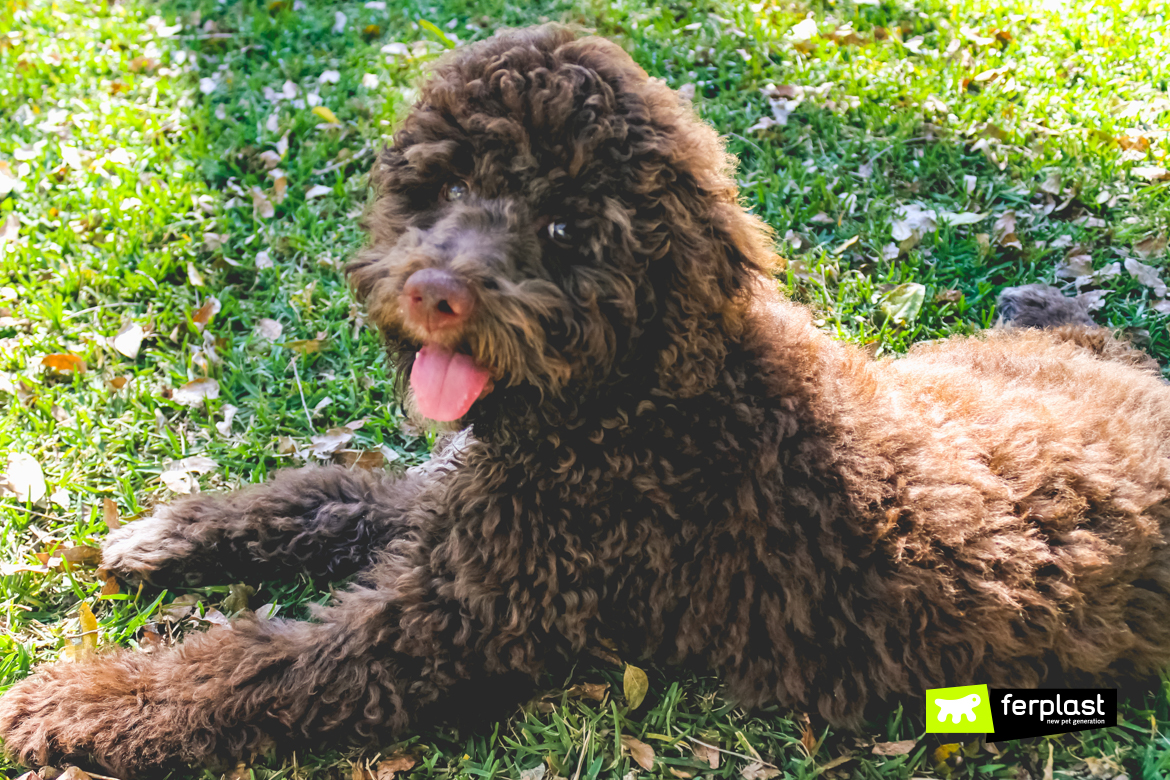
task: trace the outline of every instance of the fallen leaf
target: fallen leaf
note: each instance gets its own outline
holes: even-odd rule
[[[334,24],[332,28],[332,34],[339,34],[344,31],[347,22],[347,18],[345,14],[336,10]]]
[[[705,761],[711,769],[719,769],[721,758],[719,751],[712,746],[702,743],[691,743],[691,749],[696,758],[701,761]]]
[[[1131,169],[1131,173],[1137,177],[1152,182],[1156,182],[1170,180],[1170,171],[1160,166],[1138,166]]]
[[[250,190],[250,194],[252,199],[254,215],[258,218],[263,219],[269,219],[273,217],[275,213],[275,208],[271,201],[267,198],[259,187],[253,186]]]
[[[1022,245],[1016,233],[1016,228],[1017,216],[1015,210],[1007,210],[994,222],[993,231],[996,242],[1001,246],[1006,247],[1010,247],[1022,250]]]
[[[1141,284],[1151,289],[1157,297],[1162,298],[1166,296],[1167,290],[1166,284],[1159,275],[1158,270],[1152,266],[1143,263],[1133,258],[1127,258],[1124,263],[1125,270]]]
[[[20,177],[13,173],[12,169],[7,161],[0,160],[0,198],[2,198],[17,188],[20,183]]]
[[[364,451],[354,450],[342,450],[334,453],[334,461],[346,468],[358,468],[368,470],[374,470],[382,468],[385,463],[384,454],[379,450]]]
[[[905,740],[875,744],[872,749],[873,755],[892,756],[906,755],[917,746],[917,740],[910,740]]]
[[[320,185],[314,185],[305,192],[305,199],[310,200],[326,196],[332,194],[333,190],[331,187]]]
[[[281,608],[280,605],[269,603],[257,608],[254,613],[258,619],[267,620],[274,618]]]
[[[377,87],[379,83],[379,80],[376,74],[369,73],[365,73],[361,81],[362,86],[369,89],[373,89]]]
[[[215,423],[215,426],[220,435],[226,437],[230,435],[232,424],[234,417],[238,411],[237,407],[231,404],[224,404],[221,410],[224,416],[223,420]]]
[[[20,563],[0,562],[0,576],[11,576],[23,573],[47,573],[52,570],[47,566],[42,564],[30,564]]]
[[[225,626],[230,625],[230,621],[220,610],[213,608],[207,608],[202,615],[196,615],[196,619],[215,625]]]
[[[255,333],[258,337],[267,341],[274,342],[280,338],[283,332],[283,327],[281,323],[275,320],[267,318],[260,319],[255,328]]]
[[[623,678],[623,692],[630,711],[636,710],[642,703],[648,691],[649,685],[646,673],[642,669],[627,663]]]
[[[273,150],[266,150],[259,155],[259,158],[263,163],[266,169],[270,170],[275,168],[281,163],[281,155]]]
[[[189,616],[194,610],[196,605],[200,603],[201,597],[197,594],[184,594],[166,605],[159,608],[158,615],[161,619],[168,621],[177,622],[182,620]]]
[[[80,628],[79,635],[67,637],[63,655],[67,660],[76,661],[81,661],[91,657],[96,653],[98,642],[98,623],[88,603],[83,601],[79,608],[79,620]]]
[[[802,746],[809,757],[814,757],[817,751],[818,745],[818,740],[815,733],[807,721],[803,725],[800,740]]]
[[[1162,234],[1158,236],[1151,236],[1134,244],[1134,251],[1145,260],[1161,254],[1166,250],[1168,242],[1166,234]]]
[[[391,780],[397,772],[404,772],[409,770],[417,764],[417,759],[407,754],[396,754],[379,762],[375,768],[375,780]]]
[[[317,106],[312,109],[312,113],[313,113],[330,124],[340,124],[339,120],[332,110],[324,106]]]
[[[688,780],[694,777],[694,773],[673,766],[669,766],[668,769],[673,776],[681,779],[682,780]]]
[[[880,303],[880,309],[891,322],[901,325],[908,325],[914,322],[918,315],[924,302],[926,288],[920,283],[905,283],[899,285],[882,296]]]
[[[75,766],[69,766],[54,779],[56,780],[90,780],[91,776],[80,768]]]
[[[937,224],[934,212],[922,208],[919,204],[911,203],[899,206],[895,213],[895,218],[892,222],[892,236],[894,240],[900,243],[910,240],[917,242],[925,235],[937,229]]]
[[[101,561],[101,552],[99,548],[82,545],[77,545],[57,551],[57,554],[64,560],[72,565],[97,567]]]
[[[6,471],[0,477],[0,496],[14,497],[21,503],[36,503],[46,495],[47,489],[42,468],[37,460],[26,453],[17,452],[9,454]]]
[[[942,745],[935,749],[932,756],[935,764],[944,764],[954,755],[960,753],[962,749],[962,745],[958,743],[948,743]]]
[[[219,384],[214,378],[206,377],[191,381],[174,390],[171,398],[180,404],[189,406],[198,404],[203,401],[219,398]]]
[[[233,614],[241,612],[248,609],[251,596],[255,595],[256,591],[254,587],[241,583],[237,583],[229,586],[229,595],[224,598],[220,606],[226,611]]]
[[[99,596],[112,596],[119,595],[121,591],[116,577],[108,574],[102,578],[103,584]],[[98,573],[100,576],[103,571],[99,569]]]
[[[296,443],[291,437],[285,436],[278,437],[277,446],[277,453],[281,455],[287,455],[296,453],[298,449]]]
[[[648,771],[653,769],[655,758],[655,752],[650,746],[630,735],[622,734],[620,739],[623,752],[628,752],[641,767]]]
[[[188,277],[189,282],[194,286],[199,287],[205,286],[206,283],[204,277],[196,267],[193,262],[189,261],[187,265]]]
[[[1084,247],[1078,245],[1070,249],[1063,260],[1055,268],[1055,275],[1059,278],[1069,278],[1074,279],[1091,275],[1093,271],[1093,265],[1092,258]]]
[[[850,248],[858,244],[860,236],[857,234],[842,243],[833,250],[833,254],[842,254]]]
[[[313,339],[299,340],[285,343],[284,346],[302,354],[312,354],[321,351],[324,347],[326,342],[322,339],[318,338]]]
[[[774,767],[768,766],[758,761],[750,763],[741,770],[740,774],[743,780],[770,780],[776,777],[780,774],[780,770]]]
[[[1044,183],[1039,186],[1041,191],[1054,196],[1060,196],[1063,190],[1062,185],[1062,173],[1058,170],[1054,170],[1049,172]]]
[[[58,488],[50,494],[49,498],[50,502],[64,509],[70,508],[71,504],[71,497],[69,492],[63,488]]]
[[[255,263],[255,268],[258,270],[263,270],[273,268],[274,264],[268,251],[264,250],[256,254]]]
[[[581,683],[573,686],[567,691],[567,695],[572,698],[577,697],[582,697],[598,701],[602,701],[606,698],[609,688],[609,683]]]
[[[137,357],[144,335],[144,330],[140,325],[132,321],[127,321],[113,338],[112,343],[113,348],[127,358],[133,359]]]
[[[16,241],[19,236],[19,230],[21,223],[19,216],[15,213],[10,213],[3,223],[0,227],[0,251],[8,243]]]
[[[339,450],[354,437],[354,433],[351,429],[344,427],[328,429],[324,434],[315,435],[311,437],[310,452],[319,458],[324,458]]]
[[[44,356],[42,359],[42,365],[61,373],[85,373],[87,369],[85,361],[79,356],[69,353],[56,353]]]

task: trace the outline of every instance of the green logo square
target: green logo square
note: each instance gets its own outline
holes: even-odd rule
[[[994,729],[989,692],[987,685],[970,685],[964,686],[927,690],[926,717],[926,733],[994,733]]]

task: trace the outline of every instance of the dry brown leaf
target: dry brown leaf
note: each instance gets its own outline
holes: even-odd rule
[[[112,576],[107,576],[103,578],[103,585],[100,592],[100,596],[110,596],[119,595],[121,591],[116,577]]]
[[[47,355],[42,358],[42,365],[55,371],[63,373],[85,373],[87,369],[86,363],[80,356],[69,353],[57,353]]]
[[[396,754],[379,762],[375,768],[375,780],[390,780],[399,772],[404,772],[413,768],[417,763],[417,759],[407,754]]]
[[[277,453],[281,455],[287,455],[296,453],[298,450],[296,443],[291,437],[285,436],[278,437],[277,446]]]
[[[602,701],[606,698],[609,688],[609,683],[581,683],[572,686],[567,692],[567,695],[572,698],[577,697],[582,697],[598,701]]]
[[[902,740],[900,741],[881,743],[875,744],[872,749],[873,755],[890,756],[907,755],[917,744],[917,740]]]
[[[342,450],[334,453],[334,461],[347,468],[357,468],[369,470],[381,469],[385,463],[385,455],[379,450],[362,451],[358,450]]]
[[[193,314],[191,318],[193,323],[197,325],[200,329],[204,328],[217,313],[221,310],[222,306],[218,299],[214,297],[208,297],[204,304]]]
[[[60,550],[56,553],[63,559],[72,565],[83,566],[96,566],[100,565],[101,559],[101,553],[99,548],[82,545],[77,545]]]
[[[815,733],[807,721],[803,725],[800,741],[803,748],[810,757],[815,756],[818,746],[818,740]]]
[[[684,780],[688,780],[694,777],[694,773],[672,766],[668,767],[668,769],[673,776]]]
[[[646,673],[638,667],[627,663],[623,678],[623,691],[630,711],[636,710],[642,703],[649,689],[649,683]]]
[[[117,505],[110,497],[103,497],[103,519],[109,530],[116,530],[122,526]]]
[[[761,762],[757,761],[749,764],[742,769],[740,773],[743,780],[770,780],[776,777],[780,774],[780,770],[774,767],[768,766]]]
[[[1161,254],[1166,250],[1168,242],[1166,234],[1148,237],[1134,244],[1134,249],[1137,254],[1144,259],[1148,259]]]
[[[275,320],[267,318],[262,318],[256,325],[255,332],[258,337],[267,341],[273,342],[279,339],[283,332],[283,327],[281,323]]]
[[[219,395],[219,383],[214,379],[209,377],[194,380],[183,385],[173,391],[172,399],[181,404],[190,406],[198,404],[206,399],[216,399]]]
[[[254,215],[260,219],[269,219],[273,217],[275,213],[275,209],[272,203],[265,195],[259,187],[253,186],[250,191],[253,205]]]
[[[715,748],[707,744],[701,743],[691,743],[691,749],[696,758],[701,761],[705,761],[711,769],[719,769],[721,758],[719,751]]]
[[[90,780],[91,776],[80,768],[75,766],[68,766],[62,773],[55,778],[55,780]]]
[[[346,427],[338,427],[327,430],[324,434],[315,435],[311,437],[309,451],[318,458],[324,458],[338,451],[354,437],[354,431]]]
[[[159,608],[158,613],[159,618],[168,621],[178,622],[189,616],[194,610],[196,605],[200,602],[201,598],[198,594],[184,594],[174,600],[169,604]]]
[[[623,752],[628,752],[641,767],[648,771],[653,769],[655,758],[655,752],[649,745],[627,734],[623,734],[620,739]]]

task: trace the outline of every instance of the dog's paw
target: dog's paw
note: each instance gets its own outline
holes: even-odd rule
[[[29,767],[59,765],[62,761],[98,765],[121,777],[128,777],[180,755],[181,747],[173,728],[150,704],[163,696],[153,688],[150,675],[144,672],[150,657],[130,652],[118,652],[79,662],[51,664],[40,668],[35,674],[13,685],[0,699],[0,741],[7,756]]]
[[[3,743],[4,752],[10,759],[29,767],[38,767],[48,764],[56,757],[51,748],[51,729],[45,727],[44,719],[54,717],[55,703],[48,697],[36,677],[19,682],[0,698],[0,739]]]
[[[161,585],[192,584],[185,563],[195,553],[195,544],[181,533],[181,519],[168,509],[163,509],[158,514],[130,523],[109,533],[102,546],[102,567],[128,582],[148,582]]]

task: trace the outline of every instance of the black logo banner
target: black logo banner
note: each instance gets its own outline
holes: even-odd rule
[[[1117,720],[1117,691],[1112,689],[1005,689],[989,688],[989,694],[995,732],[986,736],[988,742],[997,742],[1116,726]]]

